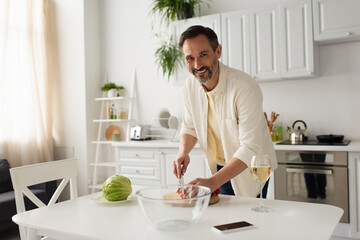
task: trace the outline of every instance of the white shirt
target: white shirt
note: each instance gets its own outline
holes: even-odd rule
[[[229,162],[232,157],[236,157],[245,163],[249,167],[253,155],[260,149],[270,157],[272,170],[277,169],[277,162],[272,140],[265,119],[262,106],[262,94],[258,85],[254,79],[245,73],[228,67],[219,63],[220,73],[215,98],[216,109],[224,153],[225,161]],[[189,134],[197,138],[204,157],[207,159],[207,133],[208,101],[207,96],[205,91],[197,79],[193,75],[187,79],[183,89],[184,99],[183,123],[182,124],[181,133]],[[235,195],[256,197],[259,193],[259,184],[253,180],[248,169],[231,179],[232,185]],[[216,165],[211,164],[208,169],[214,174],[216,171]]]

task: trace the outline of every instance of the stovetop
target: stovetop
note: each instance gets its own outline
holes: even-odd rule
[[[344,140],[340,142],[320,142],[317,140],[308,140],[301,142],[293,143],[289,141],[291,140],[286,140],[275,144],[280,145],[325,145],[342,146],[346,146],[352,141],[348,140]]]

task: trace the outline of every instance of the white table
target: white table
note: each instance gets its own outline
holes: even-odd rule
[[[78,240],[76,239],[94,239],[112,240],[121,239],[137,239],[156,240],[169,239],[174,240],[179,239],[204,239],[208,240],[217,239],[300,239],[329,239],[336,225],[339,221],[343,213],[342,209],[328,205],[306,203],[275,200],[264,200],[265,205],[272,208],[274,212],[266,213],[255,213],[250,209],[259,204],[259,199],[251,198],[235,197],[220,195],[220,201],[216,204],[209,206],[203,217],[196,226],[189,230],[178,232],[166,232],[155,229],[147,223],[143,215],[135,197],[129,201],[118,204],[98,205],[90,199],[91,194],[74,200],[67,201],[48,207],[33,210],[12,216],[13,221],[20,225],[25,226],[31,229],[32,239],[37,239],[42,235],[60,239]],[[224,234],[213,231],[211,226],[243,220],[253,223],[256,228]]]

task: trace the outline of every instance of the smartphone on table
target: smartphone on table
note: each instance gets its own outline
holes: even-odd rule
[[[256,227],[252,224],[248,222],[244,221],[239,221],[241,222],[236,222],[219,225],[217,225],[213,226],[213,229],[218,232],[225,233],[241,230],[251,229]]]

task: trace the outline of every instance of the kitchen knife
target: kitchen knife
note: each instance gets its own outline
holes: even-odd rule
[[[184,186],[184,182],[183,175],[181,175],[181,177],[179,179],[179,183],[181,186],[180,187],[182,194],[186,195],[185,194],[184,189],[183,184]]]

